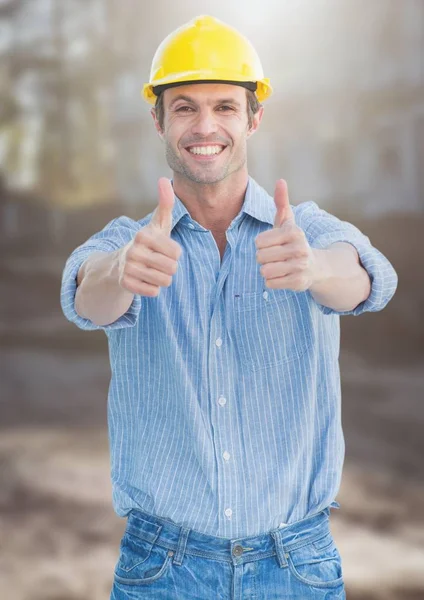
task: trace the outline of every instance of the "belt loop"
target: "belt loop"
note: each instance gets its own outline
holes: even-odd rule
[[[287,567],[288,565],[287,559],[289,555],[285,553],[284,547],[282,541],[282,531],[278,530],[275,530],[270,532],[274,540],[277,554],[278,560],[280,567]]]
[[[181,527],[176,554],[174,555],[173,562],[178,565],[181,565],[184,555],[188,536],[190,532],[190,529],[185,527]]]

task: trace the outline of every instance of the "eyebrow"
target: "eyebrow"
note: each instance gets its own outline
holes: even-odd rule
[[[173,99],[169,107],[172,107],[177,101],[182,100],[193,103],[193,99],[188,96],[187,96],[180,94]]]
[[[169,106],[170,109],[177,101],[181,100],[192,103],[192,104],[196,104],[196,102],[191,97],[181,94],[180,94],[173,99]],[[234,99],[232,98],[223,98],[218,100],[217,99],[216,104],[231,104],[237,107],[240,107],[240,103]]]

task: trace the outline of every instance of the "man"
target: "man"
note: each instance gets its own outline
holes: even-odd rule
[[[144,87],[144,96],[152,105],[153,120],[164,145],[174,180],[160,179],[156,211],[137,222],[123,216],[112,221],[71,254],[64,269],[61,299],[65,315],[83,329],[103,329],[108,337],[112,372],[108,408],[114,508],[119,516],[128,518],[114,575],[111,598],[217,599],[345,598],[340,556],[329,528],[330,507],[335,507],[344,457],[339,374],[339,315],[381,310],[394,294],[398,280],[390,263],[357,228],[328,214],[311,201],[291,207],[285,180],[278,180],[273,199],[247,174],[246,141],[259,127],[263,114],[262,102],[272,93],[251,43],[233,29],[212,17],[199,17],[175,31],[162,42],[153,60],[150,82]]]

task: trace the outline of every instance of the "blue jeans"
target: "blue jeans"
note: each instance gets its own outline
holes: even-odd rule
[[[340,555],[336,547],[329,525],[330,507],[317,514],[263,534],[234,540],[205,534],[180,526],[169,520],[153,516],[135,508],[129,513],[126,528],[121,543],[110,600],[135,600],[139,599],[166,600],[302,600],[311,598],[318,600],[346,600]]]

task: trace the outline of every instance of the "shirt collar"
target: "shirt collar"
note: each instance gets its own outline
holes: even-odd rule
[[[178,222],[187,214],[189,218],[190,217],[189,213],[187,209],[181,200],[175,195],[174,196],[175,200],[173,209],[172,218],[172,230]]]
[[[273,225],[276,209],[273,199],[252,177],[249,177],[244,200],[241,210],[233,221],[233,223],[239,220],[245,213],[258,220]],[[175,194],[175,199],[172,217],[172,229],[184,217],[191,219],[189,212],[181,200]],[[202,230],[207,231],[202,226]]]
[[[276,209],[273,198],[260,186],[256,182],[252,177],[250,177],[246,191],[245,198],[242,208],[242,212],[244,212],[260,221],[273,225]]]

